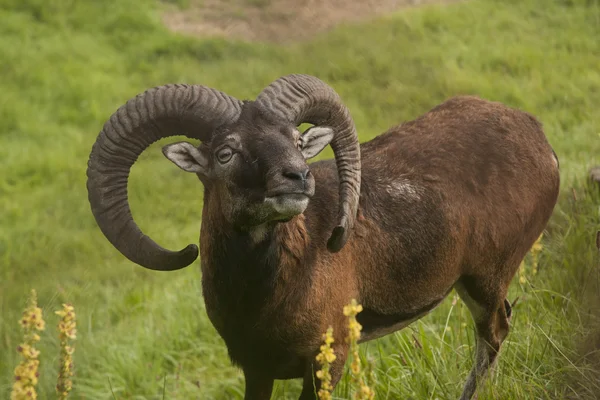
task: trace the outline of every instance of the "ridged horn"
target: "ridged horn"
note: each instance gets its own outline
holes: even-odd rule
[[[198,246],[190,244],[182,250],[174,252],[164,249],[143,233],[133,219],[128,201],[127,184],[130,169],[140,155],[147,147],[161,138],[177,135],[183,135],[203,141],[209,140],[212,132],[216,127],[237,120],[241,111],[241,101],[216,90],[200,85],[186,85],[176,84],[152,88],[130,100],[116,111],[105,124],[92,148],[88,163],[87,174],[88,197],[94,217],[101,230],[112,245],[130,260],[148,269],[166,271],[181,269],[192,263],[198,257]]]
[[[360,192],[361,172],[360,147],[355,126],[348,109],[342,102],[338,94],[328,85],[316,77],[298,74],[293,74],[279,78],[264,89],[255,101],[266,110],[273,112],[277,117],[286,119],[297,126],[302,123],[328,126],[334,129],[334,137],[330,144],[334,152],[339,176],[339,198],[338,221],[326,245],[331,252],[337,252],[344,246],[354,225],[357,213]]]

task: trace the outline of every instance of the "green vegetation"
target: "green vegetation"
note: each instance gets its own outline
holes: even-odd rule
[[[555,399],[578,393],[580,399],[600,391],[590,368],[593,359],[580,359],[581,351],[574,343],[591,327],[582,307],[582,292],[598,290],[592,235],[598,227],[600,196],[584,191],[580,179],[592,163],[600,163],[600,0],[474,0],[449,6],[411,9],[368,24],[344,26],[311,41],[287,47],[177,36],[160,24],[161,4],[142,0],[119,1],[7,0],[0,1],[0,319],[0,398],[9,398],[12,373],[18,362],[19,318],[30,289],[35,288],[48,325],[55,326],[58,320],[51,312],[67,301],[78,309],[78,338],[73,398],[160,398],[179,399],[228,399],[243,394],[242,374],[230,365],[224,345],[209,323],[202,303],[198,267],[167,274],[147,271],[125,260],[103,237],[90,213],[85,186],[86,158],[103,123],[119,105],[146,88],[170,82],[203,83],[244,99],[254,97],[262,87],[283,74],[299,72],[317,75],[335,87],[352,112],[363,142],[395,124],[416,117],[451,95],[473,93],[531,111],[543,121],[548,137],[560,157],[563,180],[561,200],[544,241],[538,273],[522,285],[516,278],[509,298],[521,297],[514,311],[513,329],[503,349],[496,378],[485,390],[498,399]],[[400,333],[361,347],[362,353],[375,359],[378,398],[457,399],[472,362],[473,327],[465,306],[451,296],[434,313]],[[130,195],[134,216],[143,229],[165,247],[175,249],[198,240],[203,190],[197,180],[164,159],[157,144],[143,154],[131,173]],[[52,398],[58,371],[59,342],[47,329],[41,339],[39,398]],[[297,396],[299,385],[295,381],[277,384],[276,398]],[[344,396],[348,377],[333,395]]]

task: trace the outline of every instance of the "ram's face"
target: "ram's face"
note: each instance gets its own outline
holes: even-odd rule
[[[301,135],[295,126],[283,123],[272,122],[256,116],[251,118],[243,114],[238,122],[215,132],[210,143],[203,144],[197,148],[188,143],[182,142],[166,146],[163,151],[166,157],[185,170],[196,173],[204,184],[212,201],[217,201],[224,217],[237,228],[246,229],[270,222],[285,221],[304,212],[315,189],[315,183],[306,160],[317,155],[331,140],[334,131],[326,127],[313,127]]]

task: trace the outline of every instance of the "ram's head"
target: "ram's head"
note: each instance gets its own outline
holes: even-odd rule
[[[168,251],[143,234],[132,218],[127,198],[127,179],[131,167],[137,158],[150,144],[164,137],[181,134],[201,140],[199,148],[185,141],[164,146],[163,154],[181,168],[197,174],[207,190],[219,199],[220,208],[227,222],[240,229],[248,229],[270,222],[284,221],[304,212],[316,185],[305,160],[318,154],[327,144],[331,144],[337,161],[340,187],[338,222],[328,243],[330,251],[338,251],[345,244],[356,215],[360,183],[360,158],[358,142],[353,121],[335,91],[317,78],[304,75],[288,75],[277,80],[263,90],[254,102],[243,102],[216,90],[198,85],[168,85],[152,89],[130,100],[113,114],[100,133],[90,155],[88,166],[88,192],[93,213],[103,233],[115,247],[131,260],[147,268],[159,270],[173,270],[185,267],[194,261],[199,253],[196,245],[190,245],[178,252]],[[301,135],[297,128],[302,122],[315,125]]]
[[[314,193],[315,183],[306,160],[318,154],[333,138],[333,129],[329,127],[312,127],[302,135],[289,121],[274,119],[272,115],[265,113],[254,103],[244,103],[239,119],[235,123],[216,129],[209,142],[205,142],[197,148],[188,142],[180,142],[168,145],[163,148],[164,155],[185,171],[196,173],[208,191],[219,200],[219,208],[227,222],[240,229],[249,229],[268,222],[286,220],[303,212]]]

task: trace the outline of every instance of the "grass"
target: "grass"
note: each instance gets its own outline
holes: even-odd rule
[[[561,161],[563,182],[560,203],[548,228],[538,274],[523,286],[515,279],[509,298],[521,296],[514,313],[513,328],[500,357],[499,374],[485,389],[489,397],[503,399],[591,398],[600,391],[592,372],[594,357],[581,358],[584,349],[575,345],[590,332],[589,299],[581,294],[583,284],[593,293],[598,266],[593,249],[593,235],[599,224],[599,196],[585,189],[581,179],[590,165],[600,163],[600,40],[600,2],[596,0],[506,0],[474,0],[450,6],[412,9],[367,24],[342,26],[309,42],[286,47],[211,39],[184,38],[168,32],[160,23],[161,4],[145,0],[80,2],[56,0],[2,0],[0,8],[0,278],[0,397],[8,398],[20,334],[17,322],[31,287],[36,289],[49,326],[57,325],[52,311],[68,301],[78,309],[78,339],[73,398],[160,399],[200,398],[225,399],[242,397],[244,385],[241,373],[230,365],[224,345],[209,323],[201,299],[198,267],[166,274],[147,271],[125,260],[103,237],[90,214],[85,187],[85,169],[90,148],[103,123],[118,106],[145,88],[171,82],[194,82],[216,87],[240,98],[252,98],[273,79],[293,71],[317,75],[332,85],[351,109],[363,142],[391,126],[415,117],[450,96],[461,93],[476,94],[533,112],[544,122],[546,132]],[[360,347],[364,355],[375,359],[378,398],[457,399],[472,361],[473,331],[466,307],[450,297],[434,313],[401,332]],[[133,213],[143,230],[164,246],[174,249],[198,240],[203,190],[193,177],[182,173],[160,155],[159,143],[144,153],[132,171],[129,188]],[[42,334],[39,398],[52,398],[57,375],[59,343],[52,328]],[[292,398],[298,394],[298,381],[278,383],[274,398]],[[344,397],[348,383],[345,379],[333,395]]]

